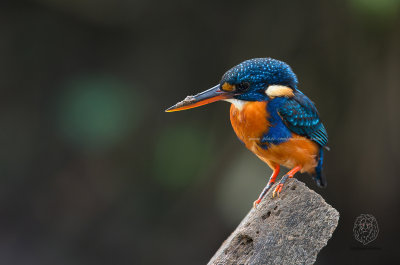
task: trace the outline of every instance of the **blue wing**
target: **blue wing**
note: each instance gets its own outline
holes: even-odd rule
[[[327,145],[328,139],[327,132],[319,117],[318,112],[316,108],[309,98],[300,92],[295,90],[294,97],[286,99],[284,103],[280,105],[278,109],[278,113],[282,118],[289,130],[295,133],[306,137],[314,141],[323,147]]]

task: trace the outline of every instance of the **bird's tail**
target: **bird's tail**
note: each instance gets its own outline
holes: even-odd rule
[[[319,151],[318,159],[318,163],[315,169],[315,172],[314,179],[319,187],[324,188],[327,186],[327,182],[325,176],[322,171],[323,159],[323,148],[321,147]]]

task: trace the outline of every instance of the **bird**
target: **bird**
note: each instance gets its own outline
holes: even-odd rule
[[[174,112],[194,108],[218,101],[225,101],[231,103],[230,112],[230,120],[234,131],[241,142],[260,159],[268,165],[273,171],[265,187],[253,205],[257,206],[274,184],[281,168],[285,167],[290,169],[280,180],[273,192],[272,197],[279,196],[286,181],[298,172],[311,174],[318,187],[327,187],[327,182],[323,170],[323,164],[324,150],[330,150],[327,146],[328,135],[314,103],[304,94],[300,91],[297,77],[289,65],[282,61],[271,58],[255,58],[244,61],[230,69],[224,74],[218,84],[207,90],[192,96],[187,96],[184,100],[165,110],[167,112]]]

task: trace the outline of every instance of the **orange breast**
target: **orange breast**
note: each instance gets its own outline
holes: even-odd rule
[[[239,139],[246,145],[246,147],[254,152],[255,146],[259,144],[263,134],[267,132],[270,126],[268,119],[269,115],[266,110],[266,102],[246,102],[241,109],[237,108],[234,104],[231,105],[230,114],[231,123],[234,130]]]
[[[320,147],[314,142],[302,136],[292,133],[292,137],[286,142],[276,145],[271,144],[267,149],[262,148],[260,141],[265,133],[267,133],[271,125],[268,120],[269,115],[266,109],[267,103],[265,102],[248,102],[243,105],[241,109],[237,108],[234,104],[231,105],[230,114],[231,123],[234,130],[239,139],[245,144],[247,148],[257,155],[260,159],[270,165],[277,164],[290,168],[300,165],[302,168],[302,172],[314,173],[314,169],[317,164],[317,155]]]

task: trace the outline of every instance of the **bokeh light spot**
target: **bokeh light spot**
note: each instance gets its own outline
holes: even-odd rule
[[[217,205],[222,215],[225,222],[229,225],[234,226],[242,219],[252,206],[252,204],[258,197],[260,193],[267,183],[269,176],[272,172],[267,165],[247,150],[236,156],[225,173],[217,190]]]
[[[369,18],[377,18],[381,20],[387,20],[395,17],[399,10],[400,0],[351,0],[350,2],[352,7],[358,12],[365,15]]]
[[[155,153],[155,167],[154,165],[156,179],[164,186],[168,189],[178,189],[184,187],[199,177],[209,165],[212,160],[212,138],[206,131],[190,126],[179,126],[177,127],[169,128],[161,132],[156,142]]]
[[[72,81],[66,87],[65,92],[61,99],[59,118],[61,132],[63,136],[74,144],[90,150],[96,150],[104,148],[108,148],[123,138],[138,123],[140,110],[138,98],[134,90],[121,82],[117,79],[100,77],[101,78],[83,78]]]

